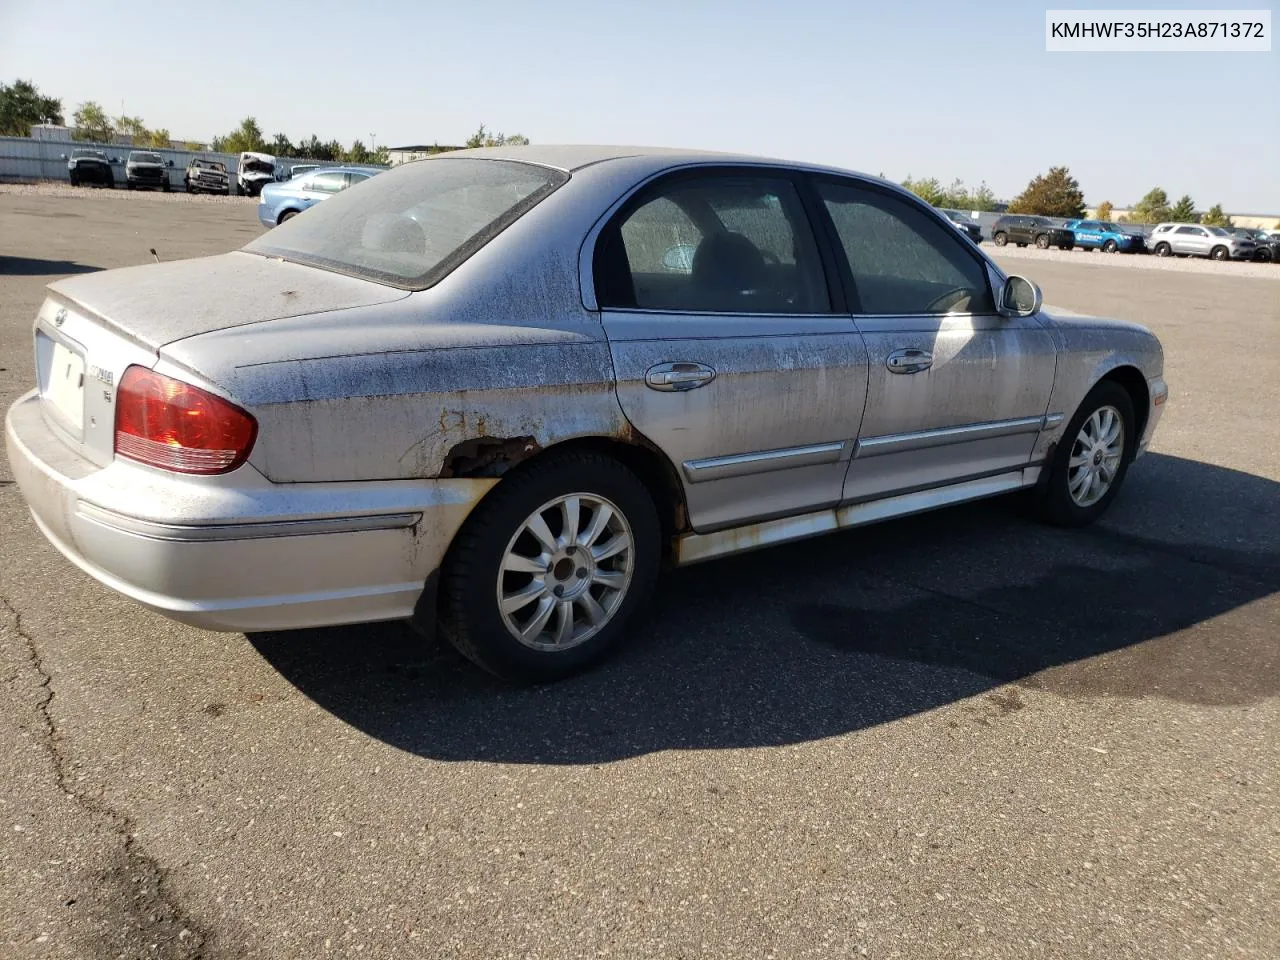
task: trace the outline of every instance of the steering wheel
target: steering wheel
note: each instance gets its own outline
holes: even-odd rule
[[[966,288],[960,287],[949,291],[932,300],[927,306],[925,313],[948,313],[950,309],[971,296],[971,291]]]

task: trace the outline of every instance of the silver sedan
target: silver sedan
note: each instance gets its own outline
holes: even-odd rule
[[[404,165],[356,186],[228,255],[75,276],[53,284],[34,324],[38,385],[8,411],[5,436],[14,474],[41,530],[69,560],[110,587],[167,616],[213,630],[250,631],[405,618],[443,633],[470,659],[501,676],[544,681],[577,670],[615,646],[651,590],[660,564],[680,565],[998,494],[1021,492],[1052,523],[1087,525],[1107,508],[1150,439],[1167,396],[1159,341],[1136,324],[1045,312],[1035,284],[1004,272],[930,207],[888,182],[836,169],[734,156],[631,148],[519,147],[458,152]]]

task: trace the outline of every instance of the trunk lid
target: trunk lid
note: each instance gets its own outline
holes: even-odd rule
[[[253,254],[236,252],[214,257],[152,264],[74,276],[50,285],[53,295],[140,345],[154,349],[177,340],[222,329],[289,317],[394,301],[407,296],[405,291],[359,279]]]

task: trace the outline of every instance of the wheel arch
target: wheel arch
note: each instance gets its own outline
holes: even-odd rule
[[[665,454],[636,432],[628,430],[625,438],[596,435],[579,436],[563,440],[542,448],[529,449],[528,445],[511,451],[491,450],[483,457],[472,460],[459,458],[456,447],[447,460],[442,474],[451,477],[503,477],[554,457],[575,452],[594,452],[619,461],[636,475],[649,491],[662,523],[664,550],[668,549],[673,537],[688,528],[684,491],[675,468]]]
[[[1150,390],[1147,380],[1138,368],[1127,363],[1109,370],[1097,383],[1112,381],[1121,386],[1128,393],[1133,404],[1135,416],[1135,450],[1143,437],[1150,414]]]

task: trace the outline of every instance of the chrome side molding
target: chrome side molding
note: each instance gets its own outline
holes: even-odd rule
[[[704,459],[685,461],[682,466],[686,479],[692,483],[715,480],[798,467],[837,462],[848,457],[853,448],[853,442],[836,441],[825,443]]]
[[[1062,413],[1049,415],[988,422],[907,433],[865,438],[858,441],[854,455],[856,459],[925,448],[1034,432],[1060,423],[1063,418]]]

